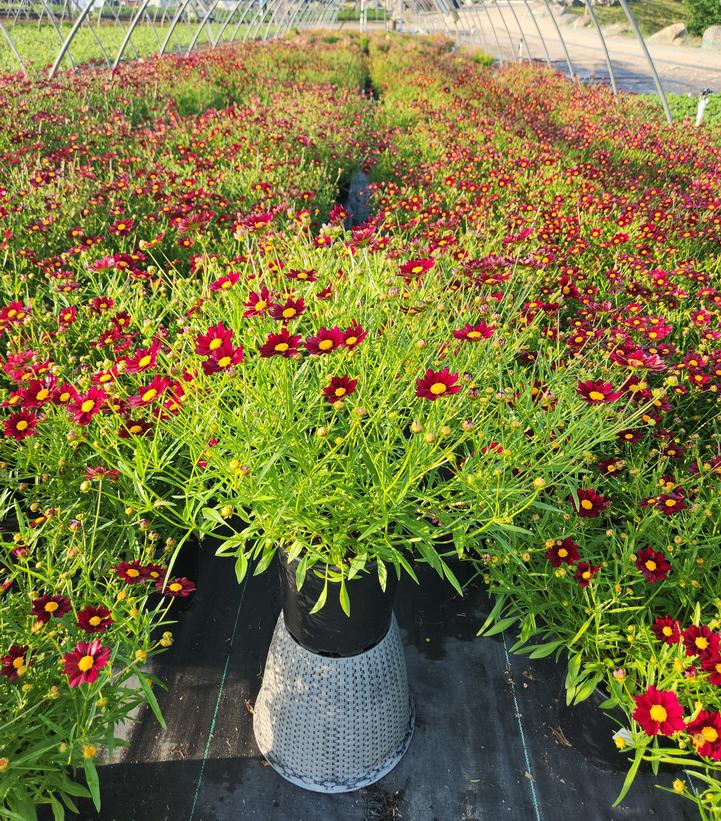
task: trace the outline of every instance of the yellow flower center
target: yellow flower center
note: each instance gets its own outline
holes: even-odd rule
[[[140,574],[138,570],[134,568],[130,568],[126,570],[126,575],[131,578],[135,578],[139,576]]]
[[[228,280],[226,280],[221,284],[221,288],[224,289],[230,289],[233,285],[232,281]]]
[[[12,666],[17,670],[24,666],[24,657],[21,656],[14,659],[13,658]]]
[[[94,658],[90,655],[84,655],[78,662],[78,669],[83,672],[90,670],[94,665]]]
[[[57,602],[53,601],[48,601],[44,606],[44,611],[51,613],[57,610],[59,606]]]
[[[222,346],[222,340],[218,338],[214,338],[209,344],[209,349],[211,350],[215,350]]]
[[[259,300],[255,303],[254,308],[256,311],[260,311],[264,310],[267,306],[267,301],[265,300]]]
[[[651,707],[650,711],[650,715],[651,719],[657,722],[662,723],[666,721],[668,716],[666,709],[660,705],[656,704]]]
[[[586,499],[582,499],[580,504],[583,509],[586,510],[590,510],[593,508],[593,504],[590,500]]]
[[[645,567],[650,571],[654,571],[657,569],[657,565],[655,561],[651,560],[649,560],[645,562]]]
[[[703,650],[707,649],[709,642],[704,636],[700,636],[695,639],[695,645],[698,649]]]
[[[671,627],[667,626],[664,626],[662,630],[663,635],[669,637],[673,635],[673,631]]]
[[[174,582],[169,585],[169,589],[173,592],[178,592],[182,590],[183,588],[182,584],[178,583],[179,582]]]
[[[321,341],[318,346],[320,350],[328,350],[332,348],[333,346],[333,341],[329,339],[324,339],[326,340]]]
[[[38,401],[42,401],[47,398],[49,394],[49,390],[45,388],[42,388],[36,395],[36,400]]]
[[[145,355],[140,359],[138,363],[138,367],[145,367],[149,365],[151,361],[151,356],[147,355]]]
[[[589,580],[592,576],[591,572],[589,571],[584,571],[582,574],[582,578],[585,580]]]
[[[143,402],[148,402],[155,398],[158,392],[156,388],[151,388],[143,393],[141,398]]]
[[[423,266],[415,266],[411,269],[413,274],[417,274],[422,273],[424,269]]]
[[[289,349],[289,345],[285,342],[281,342],[281,343],[276,344],[274,350],[280,352],[284,352],[288,350]]]
[[[95,406],[95,401],[88,399],[83,402],[81,406],[81,410],[83,413],[87,413],[93,410]]]
[[[669,499],[665,500],[665,505],[668,507],[672,507],[676,505],[676,500],[672,499]]]
[[[433,384],[430,388],[430,392],[435,395],[441,395],[447,391],[447,387],[443,382],[438,382]]]
[[[28,427],[28,422],[24,420],[21,420],[16,423],[16,429],[19,431],[23,431],[27,429]]]
[[[478,331],[473,330],[475,331],[469,331],[467,334],[467,338],[472,339],[477,339],[481,337],[481,333]]]
[[[593,400],[594,401],[603,401],[604,399],[604,394],[598,391],[591,391],[589,394],[589,398]]]
[[[560,548],[558,551],[558,555],[560,558],[564,558],[569,555],[568,554],[568,550],[564,548]]]
[[[130,432],[134,434],[140,433],[142,429],[142,426],[137,424],[133,424],[129,429]]]
[[[117,227],[117,229],[121,231],[126,229],[126,224],[124,223],[120,223]]]
[[[282,316],[287,319],[291,318],[296,315],[297,311],[293,308],[287,308],[282,311]]]
[[[225,356],[218,360],[218,363],[219,367],[223,368],[228,367],[231,363],[231,357],[227,356]]]
[[[353,336],[350,336],[352,337],[348,337],[345,341],[346,346],[351,346],[357,343],[357,337]]]
[[[101,621],[101,619],[99,616],[95,615],[96,616],[92,616],[89,620],[89,624],[92,626],[96,626],[100,625]]]
[[[717,730],[713,726],[706,726],[701,730],[701,734],[703,738],[706,742],[713,743],[719,738]]]
[[[347,392],[345,388],[343,387],[337,387],[334,392],[335,396],[340,397],[344,396]]]

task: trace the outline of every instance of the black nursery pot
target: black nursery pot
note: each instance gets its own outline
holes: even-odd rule
[[[370,649],[384,638],[390,626],[397,583],[395,572],[388,573],[385,593],[380,587],[374,563],[367,565],[367,572],[346,583],[351,605],[350,618],[343,611],[339,601],[337,584],[330,581],[326,603],[317,613],[311,613],[324,587],[324,577],[319,578],[311,569],[306,575],[300,592],[296,584],[296,570],[299,560],[288,563],[286,555],[279,550],[277,557],[281,586],[282,606],[285,626],[297,643],[312,653],[337,658],[355,656]]]

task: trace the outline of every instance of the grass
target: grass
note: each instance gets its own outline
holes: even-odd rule
[[[60,47],[60,39],[50,24],[23,23],[9,29],[26,69],[31,72],[53,64]],[[170,28],[169,24],[161,25],[154,26],[141,25],[137,27],[125,52],[126,59],[148,56],[159,51]],[[89,28],[80,28],[71,45],[70,51],[77,65],[89,62],[105,63],[104,54]],[[94,28],[112,62],[115,58],[125,36],[125,27],[113,24],[93,24]],[[198,23],[185,23],[177,25],[167,51],[181,51],[186,50],[198,28]],[[4,39],[0,35],[0,73],[10,73],[18,71],[21,67]],[[224,31],[222,41],[228,40],[236,30],[237,20],[231,22]],[[209,44],[209,32],[206,25],[198,39],[198,45]],[[60,30],[63,39],[70,33],[71,25],[61,25]],[[243,35],[249,27],[245,24],[237,31],[236,40]],[[213,34],[218,35],[222,22],[216,21],[213,25]],[[71,64],[65,57],[62,68],[69,68]],[[265,24],[260,27],[260,33],[264,32]],[[256,25],[255,34],[259,33]]]
[[[674,23],[685,22],[686,18],[686,11],[682,0],[634,0],[630,5],[631,10],[644,36],[649,36]],[[627,19],[621,5],[617,6],[595,6],[594,10],[601,26],[606,26],[616,23],[626,23]],[[585,13],[585,7],[575,7],[571,9],[574,13]]]

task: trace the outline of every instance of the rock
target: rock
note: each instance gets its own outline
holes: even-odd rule
[[[674,23],[662,29],[647,39],[650,43],[679,45],[685,43],[688,39],[688,32],[684,23]]]
[[[614,23],[602,28],[604,36],[615,36],[627,34],[631,32],[629,25],[626,23],[620,22],[622,23]]]
[[[715,25],[709,27],[704,31],[701,44],[703,49],[714,49],[721,50],[721,25]]]
[[[590,17],[585,15],[579,15],[573,24],[573,28],[585,28],[591,26],[592,22]]]

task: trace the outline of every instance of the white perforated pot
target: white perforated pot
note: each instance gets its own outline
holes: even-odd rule
[[[331,793],[353,791],[376,781],[395,766],[408,748],[414,725],[414,709],[408,686],[405,658],[400,635],[392,609],[395,586],[382,593],[375,573],[347,583],[351,605],[350,620],[333,601],[338,602],[337,590],[329,589],[326,605],[317,614],[309,614],[321,590],[312,591],[312,574],[308,574],[300,592],[295,585],[295,567],[288,567],[284,556],[279,564],[283,594],[283,609],[276,625],[267,658],[262,687],[255,704],[253,720],[256,740],[263,755],[284,778],[309,790]]]

